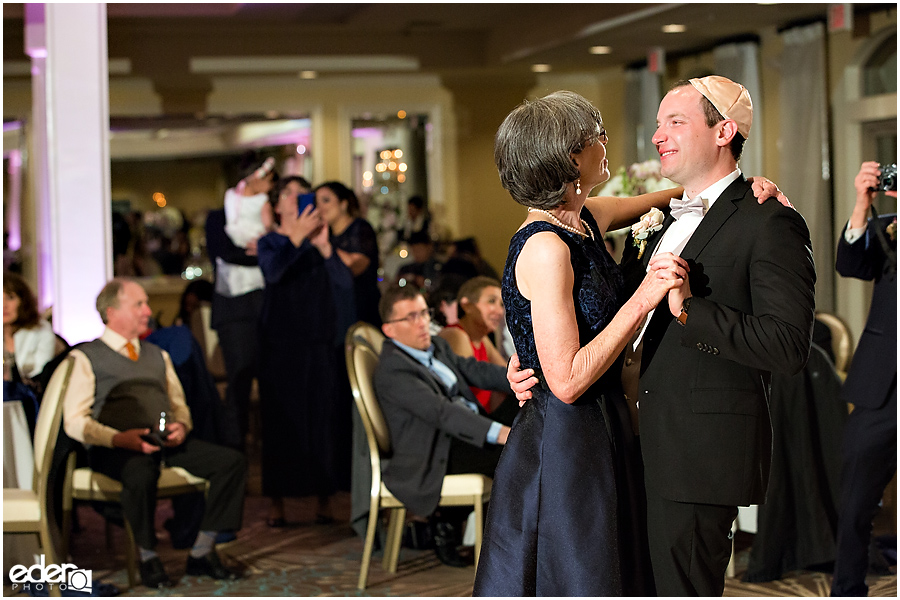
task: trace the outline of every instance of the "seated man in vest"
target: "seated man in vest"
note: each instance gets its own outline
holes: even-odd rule
[[[208,575],[216,579],[234,579],[238,576],[225,568],[214,548],[217,531],[240,529],[247,463],[240,452],[189,437],[192,421],[183,390],[168,354],[157,346],[139,340],[146,331],[151,313],[146,292],[135,282],[118,278],[110,281],[97,296],[97,308],[106,327],[100,338],[77,346],[70,354],[75,360],[64,402],[64,427],[67,434],[87,446],[90,468],[122,482],[121,506],[139,547],[142,584],[152,588],[173,586],[154,549],[157,542],[154,525],[157,485],[161,461],[168,466],[178,466],[210,482],[202,524],[187,561],[187,575]],[[164,424],[164,433],[158,433],[161,420]]]
[[[510,428],[488,418],[470,390],[471,385],[484,389],[510,392],[503,367],[454,354],[446,341],[429,334],[430,313],[424,297],[413,286],[401,287],[394,286],[383,295],[379,306],[383,332],[390,339],[385,341],[374,378],[375,390],[390,432],[393,453],[383,466],[383,479],[390,491],[414,513],[422,517],[431,517],[436,554],[443,563],[461,568],[467,564],[458,554],[451,520],[461,514],[450,516],[446,508],[440,516],[435,515],[444,476],[449,474],[480,473],[492,477]]]

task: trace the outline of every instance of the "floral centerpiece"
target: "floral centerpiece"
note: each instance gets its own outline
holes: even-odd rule
[[[598,196],[629,197],[676,187],[673,183],[661,175],[661,166],[659,160],[649,160],[633,164],[627,167],[621,167],[617,172],[599,191]],[[640,250],[641,256],[646,245],[646,238],[659,229],[657,225],[658,216],[654,213],[651,220],[649,213],[642,217],[640,222],[634,225],[640,229],[640,223],[644,222],[643,228],[633,232],[636,236],[643,236],[643,241],[636,237],[633,242]],[[616,249],[614,256],[617,260],[621,258],[621,242],[633,228],[627,227],[614,231],[608,232],[608,237]]]
[[[603,187],[598,195],[603,196],[612,196],[629,197],[676,187],[676,185],[661,175],[661,163],[657,160],[649,160],[641,163],[635,163],[627,167],[621,167],[617,172]]]

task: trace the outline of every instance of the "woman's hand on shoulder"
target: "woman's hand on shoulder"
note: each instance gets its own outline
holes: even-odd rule
[[[748,177],[747,180],[751,185],[752,190],[759,203],[761,204],[770,198],[774,198],[785,207],[794,208],[788,199],[775,183],[765,177],[758,176],[754,177]]]

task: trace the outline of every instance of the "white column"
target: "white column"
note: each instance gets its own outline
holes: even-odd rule
[[[34,142],[38,215],[38,275],[40,300],[44,306],[52,304],[54,329],[71,344],[97,337],[102,330],[102,324],[95,308],[95,296],[112,275],[110,178],[109,171],[109,115],[106,4],[52,4],[26,5],[26,50],[32,58]]]
[[[7,171],[9,186],[9,196],[7,200],[8,209],[5,216],[7,220],[8,246],[11,251],[18,251],[21,247],[21,195],[22,191],[21,178],[22,157],[20,149],[8,150],[8,166]]]

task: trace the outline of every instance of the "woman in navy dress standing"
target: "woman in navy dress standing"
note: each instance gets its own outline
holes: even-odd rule
[[[653,205],[663,204],[671,195],[667,192],[629,199],[606,199],[603,212],[583,210],[589,191],[609,178],[606,144],[608,140],[599,112],[584,98],[571,92],[559,92],[518,106],[505,120],[495,137],[495,158],[503,187],[530,212],[512,240],[501,285],[508,323],[522,367],[534,369],[539,382],[514,424],[496,472],[474,592],[482,596],[580,596],[653,595],[653,588],[642,509],[644,497],[639,453],[621,386],[619,356],[649,313],[670,289],[681,285],[687,265],[671,253],[655,257],[647,276],[632,298],[622,298],[622,277],[602,238],[611,225],[630,224]]]
[[[316,495],[318,499],[317,522],[326,523],[333,519],[330,498],[337,489],[341,472],[335,452],[334,432],[339,402],[337,386],[338,368],[333,350],[336,326],[336,314],[333,287],[342,288],[351,293],[353,276],[337,256],[329,240],[329,232],[315,208],[308,206],[298,216],[298,195],[302,190],[295,178],[287,178],[280,187],[275,206],[277,229],[260,238],[257,244],[259,263],[265,278],[265,289],[260,322],[260,397],[262,424],[262,492],[272,500],[267,522],[272,527],[285,526],[284,498]]]

